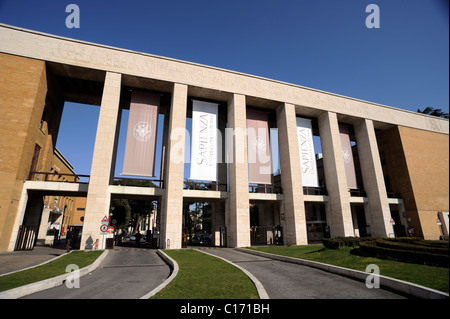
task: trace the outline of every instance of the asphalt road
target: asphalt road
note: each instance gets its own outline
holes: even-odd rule
[[[231,249],[226,248],[206,249],[205,252],[221,257],[234,263],[245,269],[255,276],[263,285],[270,299],[404,299],[405,297],[389,291],[374,288],[370,289],[366,287],[365,283],[310,267],[286,262],[278,261],[263,257],[248,254]]]
[[[364,283],[351,279],[306,266],[278,261],[237,251],[230,248],[212,248],[204,250],[205,252],[224,258],[240,266],[248,271],[260,281],[271,299],[404,299],[403,296],[381,289],[368,289]],[[170,269],[153,250],[138,248],[118,248],[110,251],[97,270],[80,278],[80,288],[69,288],[64,284],[58,287],[23,297],[27,299],[137,299],[143,296],[161,284],[170,274]]]
[[[95,271],[80,278],[80,288],[68,288],[65,284],[24,297],[24,299],[137,299],[143,296],[161,284],[170,274],[170,269],[156,253],[156,250],[152,250],[143,248],[119,248],[109,251],[105,259]]]

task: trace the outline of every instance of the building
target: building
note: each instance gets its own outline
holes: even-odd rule
[[[59,196],[87,197],[80,249],[104,248],[100,228],[102,219],[109,215],[111,199],[121,197],[139,198],[158,201],[160,248],[180,248],[182,244],[183,202],[206,201],[213,203],[212,221],[213,239],[230,247],[251,246],[253,235],[267,242],[281,241],[290,245],[306,244],[323,236],[403,236],[412,226],[420,237],[435,239],[448,234],[449,188],[448,176],[449,150],[449,120],[442,119],[282,82],[202,65],[30,31],[6,25],[0,25],[0,110],[1,114],[0,175],[2,187],[0,195],[0,251],[13,250],[18,239],[18,230],[38,203],[34,201],[36,194],[49,193]],[[113,185],[119,119],[124,109],[129,109],[133,98],[133,91],[159,95],[157,114],[163,114],[161,161],[160,178],[148,187]],[[47,172],[51,168],[42,154],[52,154],[65,100],[99,106],[100,110],[89,182],[51,182],[31,180],[29,172]],[[222,134],[222,145],[228,156],[214,165],[218,179],[204,181],[201,189],[186,186],[184,164],[186,118],[192,116],[196,105],[192,100],[217,104],[217,128]],[[254,175],[250,152],[267,150],[264,138],[247,135],[249,119],[262,122],[268,127],[278,129],[280,175],[269,174],[270,182],[249,182],[249,176]],[[318,187],[305,186],[305,165],[315,165],[316,160],[306,162],[298,121],[304,119],[310,124],[309,133],[320,138],[322,158],[317,164],[321,181]],[[155,129],[145,125],[137,127],[136,139],[146,141]],[[49,134],[40,134],[41,123],[47,123]],[[267,118],[266,122],[256,119],[262,112]],[[230,132],[225,149],[225,132]]]
[[[34,225],[39,225],[39,231],[37,235],[37,243],[42,244],[53,244],[54,238],[53,232],[58,233],[57,240],[66,235],[69,227],[82,227],[82,222],[80,218],[84,217],[85,197],[62,196],[41,194],[43,207],[41,211],[37,210],[35,218],[29,219],[23,224]],[[75,182],[79,183],[80,181],[73,170],[73,167],[61,153],[55,147],[51,168],[49,173],[32,172],[29,180],[36,181],[61,182]],[[53,230],[51,236],[47,236],[49,230]],[[40,197],[36,199],[40,202]]]

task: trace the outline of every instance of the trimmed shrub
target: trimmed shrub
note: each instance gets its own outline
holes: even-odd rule
[[[47,236],[58,234],[59,230],[57,229],[48,229],[46,235],[49,235]]]
[[[387,259],[405,262],[438,266],[443,267],[449,267],[449,256],[448,243],[446,248],[441,247],[435,248],[433,243],[426,243],[428,241],[418,240],[416,245],[413,240],[409,240],[406,244],[404,240],[399,240],[387,238],[378,238],[373,241],[360,241],[359,248],[351,251],[352,254],[370,257],[374,257],[383,259]]]
[[[322,242],[325,248],[332,249],[339,249],[343,247],[355,247],[359,245],[359,238],[355,237],[338,237],[336,238],[324,238],[323,237]]]
[[[427,242],[423,240],[412,242],[413,241],[407,242],[401,240],[397,240],[389,238],[380,238],[376,240],[377,246],[387,248],[405,250],[410,251],[421,252],[425,252],[433,254],[440,254],[444,255],[449,253],[448,242],[447,246],[443,245],[436,245],[425,243]]]

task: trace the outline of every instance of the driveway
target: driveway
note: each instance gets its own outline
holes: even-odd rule
[[[109,252],[105,259],[96,270],[80,278],[80,288],[69,288],[64,284],[55,288],[46,290],[24,297],[26,299],[133,299],[137,299],[143,296],[161,284],[170,274],[170,270],[167,264],[156,254],[156,250],[152,250],[143,248],[122,248],[119,246]]]
[[[237,251],[230,248],[211,248],[204,251],[232,262],[247,270],[259,280],[264,287],[270,299],[404,299],[405,297],[386,290],[378,289],[367,289],[365,283],[310,267],[286,262],[278,261]]]

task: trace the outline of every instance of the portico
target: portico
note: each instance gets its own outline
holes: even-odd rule
[[[110,212],[111,197],[116,194],[157,198],[160,204],[160,247],[173,249],[182,247],[183,200],[189,198],[214,201],[221,212],[215,225],[226,228],[226,242],[229,247],[251,246],[250,203],[256,201],[279,218],[283,230],[284,244],[293,245],[308,244],[308,223],[306,209],[312,209],[310,203],[319,203],[325,213],[327,227],[330,236],[359,236],[355,203],[362,205],[366,223],[373,236],[388,236],[394,233],[391,212],[392,200],[404,211],[402,198],[389,198],[386,188],[377,134],[399,126],[448,139],[449,126],[446,120],[286,83],[198,64],[54,36],[0,24],[0,54],[8,62],[13,55],[37,62],[48,74],[40,80],[50,89],[58,91],[57,79],[63,79],[72,88],[79,88],[77,92],[59,91],[66,100],[89,100],[100,108],[89,182],[80,189],[87,197],[87,201],[82,236],[81,249],[89,249],[88,243],[95,242],[99,237],[100,220]],[[129,107],[129,89],[162,95],[160,113],[164,115],[161,162],[161,180],[159,186],[146,188],[113,185],[121,110]],[[225,161],[218,161],[219,181],[227,187],[210,190],[184,189],[186,124],[189,102],[193,99],[218,103],[220,130],[234,133],[228,134]],[[246,121],[248,107],[275,115],[270,120],[277,129],[280,164],[279,185],[272,184],[270,188],[258,185],[253,189],[249,188],[247,125]],[[296,121],[297,117],[310,119],[317,126],[323,157],[323,167],[318,170],[323,177],[322,193],[309,194],[304,187]],[[2,213],[8,205],[7,219],[1,220],[2,236],[10,244],[2,246],[0,250],[12,250],[17,239],[17,231],[4,231],[17,228],[25,214],[28,193],[37,187],[49,188],[47,184],[40,185],[27,181],[23,186],[16,189],[14,196],[20,198],[20,204],[13,209],[7,204],[1,204]],[[340,134],[340,125],[347,125],[354,134],[352,149],[358,153],[355,157],[356,177],[361,192],[354,195],[349,189],[345,160]],[[69,192],[77,192],[75,185]],[[12,200],[6,197],[4,203]],[[45,94],[41,98],[45,104]]]

